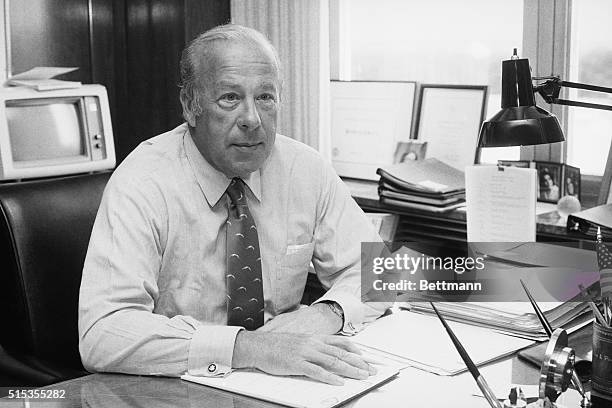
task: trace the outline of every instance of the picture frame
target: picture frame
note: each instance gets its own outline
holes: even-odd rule
[[[465,167],[473,164],[478,135],[482,123],[485,118],[488,90],[487,85],[456,85],[422,84],[419,89],[418,112],[415,119],[416,139],[428,143],[427,153],[428,157],[436,158],[451,166],[463,171]]]
[[[498,160],[498,165],[501,166],[509,167],[526,168],[531,168],[532,166],[532,162],[528,160],[519,160],[515,161],[511,160]]]
[[[547,162],[539,162],[535,161],[535,167],[537,171],[538,185],[537,197],[538,201],[552,203],[556,204],[561,197],[563,192],[562,190],[563,186],[561,183],[563,173],[562,170],[563,165],[561,163]]]
[[[576,198],[580,201],[581,199],[581,176],[580,169],[576,167],[570,166],[564,163],[563,168],[563,174],[562,178],[563,182],[563,192],[562,197],[567,196],[572,196]]]
[[[413,161],[424,160],[426,157],[427,146],[427,142],[412,140],[403,142],[398,142],[394,156],[394,163],[402,163],[408,161]]]
[[[331,81],[330,88],[332,163],[339,176],[360,179],[377,181],[379,177],[376,172],[378,168],[393,164],[398,143],[411,140],[412,130],[412,122],[417,83],[413,81]]]

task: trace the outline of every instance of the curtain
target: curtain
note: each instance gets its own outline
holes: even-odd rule
[[[282,66],[283,84],[278,132],[305,143],[318,150],[329,159],[330,155],[329,86],[330,77],[329,70],[329,0],[231,0],[231,18],[233,23],[244,25],[258,30],[267,36],[278,51]]]

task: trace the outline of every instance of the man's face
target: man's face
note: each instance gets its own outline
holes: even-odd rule
[[[198,83],[202,113],[190,125],[196,129],[192,135],[200,152],[209,163],[228,177],[244,177],[260,168],[270,153],[275,141],[280,87],[277,67],[270,51],[260,46],[240,44],[225,41],[217,43],[215,54],[207,61],[202,61]]]

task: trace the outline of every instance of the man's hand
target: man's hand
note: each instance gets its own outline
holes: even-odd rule
[[[337,334],[342,328],[342,320],[339,316],[332,312],[327,304],[319,303],[312,306],[301,308],[295,311],[278,315],[257,330],[263,332],[279,332],[309,334]]]
[[[323,382],[334,385],[342,385],[344,382],[341,377],[364,379],[376,373],[375,369],[362,359],[360,350],[347,339],[337,336],[309,336],[287,333],[268,333],[241,331],[237,336],[235,344],[232,364],[232,368],[256,368],[268,373],[276,375],[302,375]]]

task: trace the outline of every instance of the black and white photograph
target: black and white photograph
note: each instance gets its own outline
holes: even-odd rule
[[[253,408],[267,406],[318,408],[450,407],[455,408],[612,407],[612,274],[612,147],[612,0],[0,0],[0,408],[169,407]]]
[[[408,161],[412,161],[423,160],[426,158],[427,146],[427,142],[414,140],[410,140],[405,142],[398,142],[394,155],[394,163],[400,163]]]
[[[581,186],[581,182],[580,169],[578,168],[567,165],[563,165],[563,181],[564,185],[563,190],[563,196],[570,196],[575,197],[580,200]]]
[[[538,178],[538,200],[545,202],[556,203],[561,196],[563,184],[562,183],[562,165],[558,163],[546,162],[536,162],[536,166]]]

